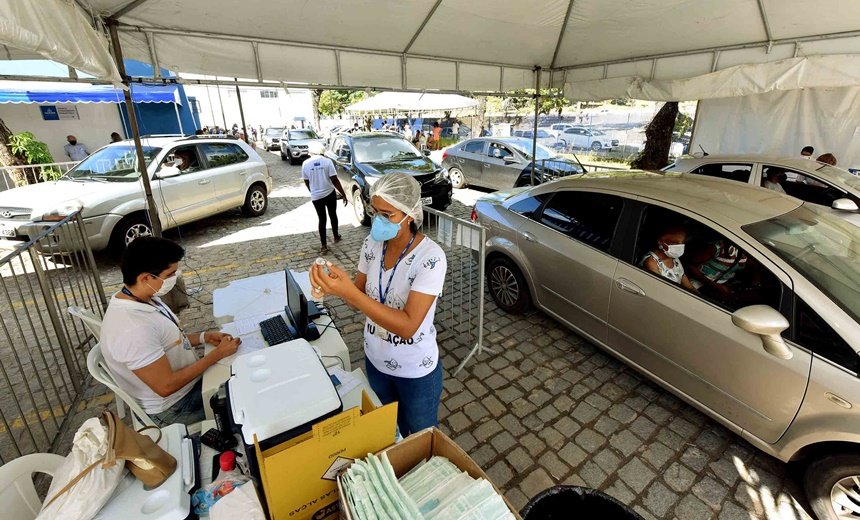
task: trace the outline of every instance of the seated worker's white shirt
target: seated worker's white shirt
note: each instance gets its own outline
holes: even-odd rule
[[[193,380],[176,392],[166,397],[161,397],[132,372],[145,367],[166,356],[171,368],[176,371],[196,362],[197,358],[187,341],[183,341],[183,336],[176,324],[164,315],[154,305],[118,298],[115,294],[111,299],[102,323],[100,345],[107,365],[118,385],[139,402],[147,414],[158,414],[168,409],[186,395],[198,380]],[[152,297],[160,303],[160,299]],[[165,304],[164,309],[170,311]]]
[[[382,333],[385,337],[377,335],[381,329],[371,319],[367,317],[364,333],[366,358],[381,372],[403,378],[419,378],[431,373],[438,362],[439,353],[436,341],[436,330],[433,324],[436,306],[435,300],[412,338],[403,338],[389,332]],[[446,255],[440,246],[425,236],[421,242],[402,259],[396,270],[386,297],[385,305],[402,311],[411,291],[437,296],[441,296],[447,267]],[[367,276],[365,294],[380,302],[380,273],[383,243],[367,237],[362,248],[358,269]],[[382,272],[382,292],[384,292],[393,270]]]
[[[765,188],[785,194],[786,193],[780,183],[776,182],[772,182],[768,180],[765,180],[764,185]]]
[[[312,201],[320,200],[332,193],[335,189],[330,177],[336,177],[337,173],[334,165],[330,158],[317,155],[313,155],[305,160],[302,165],[302,179],[309,181]]]

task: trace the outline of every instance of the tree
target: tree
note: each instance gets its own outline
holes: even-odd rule
[[[487,96],[478,96],[477,98],[478,104],[476,108],[477,117],[477,121],[476,128],[471,129],[474,137],[480,137],[481,129],[485,128],[485,123],[487,104],[488,99]]]
[[[318,132],[321,128],[320,123],[320,98],[323,93],[323,89],[314,89],[311,91],[312,97],[312,110],[314,122],[314,127]]]
[[[44,164],[54,162],[45,142],[37,141],[31,132],[22,132],[14,135],[0,118],[0,165],[5,166],[14,166]],[[17,168],[12,171],[13,179],[16,185],[20,186],[37,183],[41,181],[54,180],[60,175],[59,171],[52,168],[42,169],[40,178],[37,168]]]
[[[645,129],[646,141],[644,149],[631,163],[631,167],[635,169],[657,170],[667,165],[669,152],[672,141],[672,133],[679,111],[677,102],[666,102]]]
[[[361,90],[325,90],[321,92],[319,103],[319,114],[326,116],[336,116],[341,117],[345,111],[346,107],[363,99],[367,96],[366,92]]]

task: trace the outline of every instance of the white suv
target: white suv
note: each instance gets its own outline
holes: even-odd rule
[[[127,140],[105,146],[83,160],[56,182],[45,182],[13,189],[0,193],[0,237],[29,239],[80,208],[91,248],[96,251],[110,246],[119,250],[136,237],[151,234],[151,226],[147,217],[145,196],[139,177],[136,152],[133,141]],[[153,193],[162,227],[167,229],[238,207],[248,216],[258,216],[265,213],[272,184],[268,169],[261,157],[245,142],[233,139],[173,136],[143,138],[143,149]]]

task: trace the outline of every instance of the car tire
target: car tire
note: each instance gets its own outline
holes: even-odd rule
[[[449,178],[451,181],[453,188],[458,189],[464,188],[466,184],[464,174],[458,167],[453,167],[448,169]]]
[[[504,257],[494,257],[488,262],[486,275],[490,294],[498,307],[511,314],[522,314],[529,307],[531,300],[527,284],[519,268],[511,261]]]
[[[268,202],[266,190],[262,185],[254,185],[248,190],[242,210],[245,215],[249,217],[257,217],[263,215],[266,211],[268,206]]]
[[[362,226],[370,226],[370,219],[367,213],[365,204],[360,189],[356,189],[353,191],[352,202],[353,208],[356,219]]]
[[[593,151],[597,151],[601,150],[602,146],[602,145],[599,141],[595,141],[591,143],[591,150]]]
[[[291,154],[289,160],[291,165],[295,165],[300,164],[300,161],[297,161]]]
[[[860,492],[860,487],[856,482],[860,474],[860,454],[836,454],[822,457],[810,463],[806,469],[803,479],[804,487],[809,501],[813,511],[819,520],[836,520],[841,512],[848,512],[850,517],[851,510],[835,510],[838,506],[834,499],[840,496],[838,486],[844,486],[853,491],[855,495]],[[843,493],[842,499],[848,501],[852,506],[854,512],[860,511],[860,502],[847,496]]]
[[[289,157],[285,155],[283,151],[282,152],[281,150],[280,155],[282,161],[286,161],[290,159]]]
[[[121,254],[125,249],[128,244],[136,238],[143,236],[152,236],[152,226],[143,214],[137,214],[135,215],[130,215],[122,219],[114,228],[112,232],[110,248],[117,254]]]

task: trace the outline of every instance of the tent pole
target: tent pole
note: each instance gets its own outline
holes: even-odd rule
[[[535,68],[535,93],[534,97],[535,103],[534,121],[533,128],[533,137],[532,158],[530,182],[533,187],[535,184],[535,169],[536,165],[538,124],[540,105],[540,91],[541,67],[537,66]]]
[[[238,84],[238,78],[234,78],[237,83],[235,87],[236,91],[239,108],[240,114],[240,118],[242,126],[242,133],[244,136],[244,141],[248,144],[250,144],[249,141],[248,133],[245,121],[242,101],[240,92],[240,88]]]
[[[178,104],[174,102],[174,107],[176,115],[180,133],[184,135],[185,135],[181,120],[180,114],[178,108]]]
[[[220,89],[220,85],[218,85],[217,88],[219,103],[222,115],[223,127],[226,133],[227,126],[226,121],[226,116],[224,112],[224,110],[222,98]]]
[[[131,95],[131,85],[124,66],[122,50],[117,30],[117,21],[113,19],[107,20],[111,42],[113,48],[116,65],[124,86],[127,87],[123,91],[131,132],[135,145],[138,165],[144,190],[153,236],[161,237],[162,231],[158,211],[153,196],[147,166],[143,152],[135,108]]]
[[[215,119],[214,112],[214,107],[212,103],[211,97],[210,86],[206,85],[207,96],[210,109],[210,112],[212,120],[212,125],[213,127],[217,124]]]

